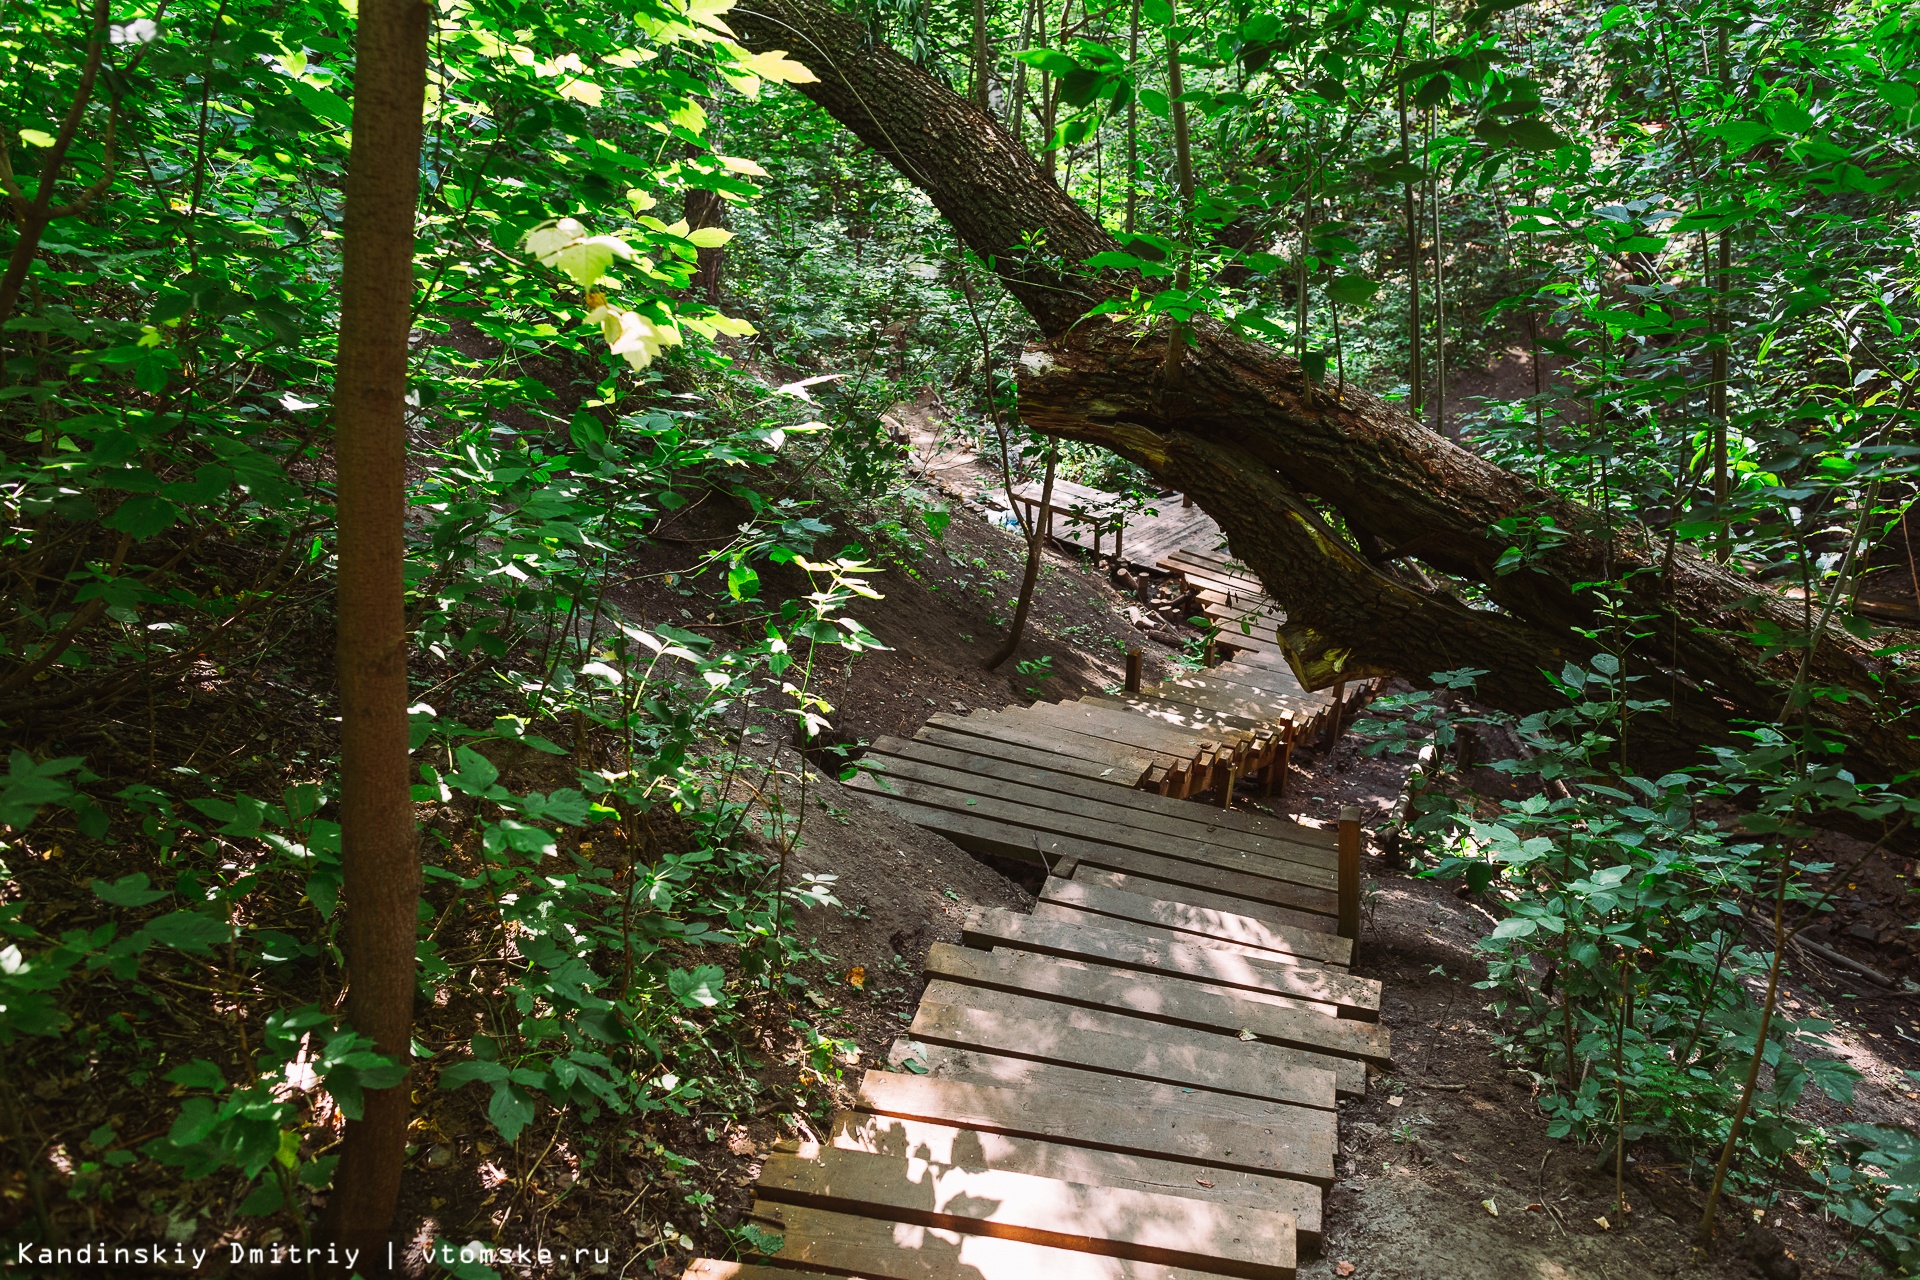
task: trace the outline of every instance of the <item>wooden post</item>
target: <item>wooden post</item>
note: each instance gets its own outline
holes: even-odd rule
[[[1226,810],[1232,807],[1239,776],[1239,765],[1237,759],[1226,767],[1224,781],[1217,786],[1218,796],[1218,806]]]
[[[1123,514],[1119,519],[1114,530],[1114,541],[1113,560],[1116,568],[1124,567],[1125,563],[1122,552],[1123,547],[1124,527],[1125,519]]]
[[[1190,508],[1194,505],[1192,497],[1187,494],[1182,494],[1183,500],[1182,504],[1183,508]]]
[[[1360,863],[1362,836],[1360,823],[1361,811],[1358,806],[1344,806],[1341,811],[1338,832],[1338,936],[1355,940],[1357,953],[1360,916]]]
[[[1209,669],[1217,665],[1217,637],[1211,635],[1208,639],[1203,658],[1203,667]]]
[[[1139,694],[1141,688],[1143,657],[1143,651],[1138,647],[1127,649],[1126,661],[1125,692]]]
[[[1283,796],[1296,726],[1291,719],[1283,724],[1280,740],[1276,748],[1275,755],[1263,777],[1263,797]]]
[[[1331,710],[1331,719],[1322,744],[1322,749],[1330,749],[1337,740],[1341,729],[1341,723],[1344,706],[1344,695],[1345,681],[1336,682],[1333,692],[1333,704]]]

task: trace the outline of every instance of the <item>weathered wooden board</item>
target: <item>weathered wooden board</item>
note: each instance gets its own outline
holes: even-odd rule
[[[703,1258],[696,1258],[689,1262],[682,1273],[682,1280],[845,1280],[844,1277],[814,1270],[799,1270],[778,1266]]]
[[[966,717],[939,712],[927,719],[928,725],[975,737],[982,737],[1044,752],[1075,757],[1122,769],[1133,767],[1151,759],[1151,754],[1132,750],[1109,739],[1097,740],[1086,736],[1039,730],[1035,726],[1018,724],[998,717],[995,713],[977,712]]]
[[[1272,923],[1313,930],[1336,931],[1337,907],[1318,900],[1311,910],[1294,909],[1275,900],[1291,896],[1272,893],[1226,892],[1190,883],[1199,877],[1180,877],[1163,874],[1140,874],[1131,869],[1108,868],[1086,864],[1074,872],[1073,879],[1091,885],[1246,915]],[[1248,888],[1237,884],[1235,891]]]
[[[1019,823],[1232,871],[1330,890],[1337,884],[1337,873],[1320,848],[1208,821],[1215,807],[1190,803],[1171,813],[1145,810],[1116,802],[1128,792],[1088,782],[1073,790],[1037,785],[1022,777],[1020,767],[975,759],[964,769],[943,762],[960,754],[929,747],[915,749],[897,739],[881,739],[861,761],[861,774],[870,776],[883,791],[944,808],[956,808],[982,816],[1008,816],[995,806],[983,807],[981,800],[999,801],[1046,815]],[[902,780],[920,784],[919,789],[896,785]],[[924,788],[939,788],[948,795],[934,796]]]
[[[1271,732],[1276,729],[1279,717],[1248,715],[1205,707],[1147,688],[1138,694],[1088,695],[1077,700],[1076,705],[1101,707],[1142,716],[1198,736],[1238,731],[1258,734],[1262,729]]]
[[[1148,922],[1101,914],[1061,903],[1042,900],[1037,902],[1031,914],[1035,920],[1070,923],[1115,931],[1155,945],[1184,945],[1245,955],[1274,964],[1323,969],[1336,973],[1346,973],[1348,966],[1329,961],[1298,956],[1291,953],[1227,940],[1204,934],[1187,933]]]
[[[1240,914],[1184,904],[1101,887],[1052,878],[1042,887],[1041,900],[1182,932],[1248,944],[1301,957],[1345,965],[1351,964],[1352,942],[1332,934],[1277,925]]]
[[[867,1071],[856,1094],[856,1110],[920,1119],[1052,1141],[1058,1141],[1301,1179],[1323,1186],[1332,1184],[1337,1122],[1333,1112],[1299,1109],[1283,1123],[1261,1124],[1221,1117],[1157,1114],[1076,1095],[1062,1099],[1023,1091],[879,1071]]]
[[[1204,1270],[1255,1280],[1292,1280],[1295,1258],[1295,1221],[1289,1215],[1150,1192],[1074,1182],[1016,1172],[936,1164],[911,1157],[893,1157],[828,1146],[809,1156],[776,1154],[767,1160],[756,1187],[761,1199],[1142,1262]]]
[[[958,843],[1000,856],[1022,858],[1052,868],[1059,858],[1069,856],[1120,872],[1161,881],[1184,883],[1267,906],[1275,913],[1293,913],[1288,922],[1314,928],[1312,917],[1337,915],[1337,897],[1331,890],[1219,865],[1231,861],[1259,864],[1262,870],[1277,869],[1301,879],[1323,879],[1324,873],[1316,869],[1108,822],[1060,813],[988,795],[930,785],[893,773],[882,776],[861,773],[846,785],[915,823],[947,834]]]
[[[935,942],[926,961],[926,974],[950,982],[1126,1014],[1144,1019],[1243,1039],[1250,1035],[1264,1042],[1387,1066],[1390,1060],[1388,1031],[1378,1024],[1338,1019],[1326,1008],[1261,992],[1238,991],[1177,976],[1141,972],[1127,973],[1061,958],[1002,951],[989,952]]]
[[[1337,864],[1336,833],[1241,809],[1224,810],[1121,786],[1104,785],[1113,779],[1081,778],[1059,773],[1026,773],[1027,785],[1103,801],[1124,810],[1174,818],[1184,823],[1199,823],[1209,838],[1240,848],[1333,869]],[[873,750],[887,755],[906,755],[962,771],[1019,781],[1024,773],[1013,765],[997,765],[979,738],[958,746],[944,735],[940,740],[916,738],[901,748],[894,747],[901,739],[885,737],[876,741]],[[1212,834],[1217,831],[1233,831],[1256,837],[1259,843],[1234,842]]]
[[[898,1156],[911,1156],[939,1164],[1010,1171],[1091,1184],[1172,1194],[1219,1204],[1244,1204],[1294,1215],[1302,1246],[1317,1250],[1321,1242],[1323,1192],[1314,1183],[965,1128],[935,1122],[853,1112],[836,1113],[827,1141],[834,1147]]]
[[[768,1201],[754,1201],[753,1218],[777,1229],[783,1240],[775,1259],[784,1266],[812,1266],[868,1280],[1063,1280],[1203,1280],[1220,1274],[1109,1257],[990,1236],[967,1234]]]
[[[1378,1019],[1382,991],[1378,981],[1295,964],[1273,963],[1248,954],[1195,944],[1149,941],[1119,930],[1060,920],[1051,920],[999,908],[969,910],[963,925],[963,939],[968,945],[982,948],[1005,947],[1130,970],[1170,974],[1221,986],[1287,996],[1332,1007],[1343,1017],[1372,1022]]]
[[[1146,747],[1174,755],[1191,754],[1197,737],[1201,743],[1211,742],[1243,751],[1252,737],[1243,730],[1225,730],[1196,735],[1142,716],[1081,703],[1046,703],[1042,702],[1009,714],[1025,720],[1068,728],[1098,736],[1103,740],[1135,747]]]
[[[1360,1064],[1353,1060],[1150,1021],[1123,1012],[1064,1004],[1029,995],[979,989],[941,980],[930,983],[908,1032],[917,1041],[983,1049],[996,1053],[1308,1107],[1332,1104],[1328,1087],[1354,1096],[1364,1091],[1365,1076]]]
[[[871,749],[882,749],[883,744],[896,744],[887,754],[902,754],[901,748],[919,744],[957,756],[977,756],[986,751],[1006,768],[1028,778],[1050,782],[1061,779],[1081,786],[1095,786],[1120,793],[1138,784],[1140,777],[1131,775],[1131,765],[1112,765],[999,740],[961,733],[929,724],[918,730],[912,740],[883,735]],[[1134,758],[1142,773],[1151,766],[1151,758],[1143,754]]]
[[[917,1040],[901,1035],[890,1044],[887,1065],[892,1070],[992,1086],[1064,1094],[1080,1093],[1135,1107],[1164,1108],[1187,1114],[1206,1114],[1267,1123],[1289,1110],[1289,1105],[1190,1086],[1167,1084],[948,1044]]]

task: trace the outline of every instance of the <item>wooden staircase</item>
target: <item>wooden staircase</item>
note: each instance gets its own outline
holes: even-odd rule
[[[761,1172],[752,1219],[780,1239],[767,1258],[694,1261],[688,1280],[789,1280],[829,1276],[903,1280],[1288,1280],[1301,1252],[1319,1249],[1324,1191],[1335,1178],[1337,1099],[1365,1092],[1367,1065],[1388,1063],[1389,1035],[1378,1023],[1382,984],[1350,974],[1359,922],[1359,812],[1347,811],[1337,834],[1229,806],[1241,780],[1280,791],[1292,744],[1338,711],[1333,696],[1303,692],[1283,665],[1256,647],[1233,663],[1116,696],[932,718],[913,739],[881,738],[852,785],[876,804],[975,852],[1034,863],[1047,876],[1032,913],[981,909],[967,915],[962,946],[934,945],[916,1018],[817,1142],[783,1144]]]

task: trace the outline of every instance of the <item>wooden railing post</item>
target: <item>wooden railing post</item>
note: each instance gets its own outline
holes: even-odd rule
[[[1339,936],[1358,941],[1360,920],[1360,862],[1362,842],[1361,811],[1358,806],[1344,806],[1341,811],[1338,829],[1338,873],[1337,888]]]
[[[1143,650],[1137,647],[1126,650],[1126,659],[1125,692],[1138,694],[1141,690],[1143,657]]]

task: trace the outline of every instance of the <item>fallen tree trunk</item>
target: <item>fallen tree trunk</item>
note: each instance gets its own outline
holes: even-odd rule
[[[1806,607],[1652,534],[1532,485],[1363,393],[1335,395],[1306,378],[1296,361],[1208,319],[1192,324],[1176,369],[1168,370],[1164,332],[1147,337],[1134,323],[1084,317],[1097,302],[1130,292],[1130,281],[1080,265],[1117,245],[1000,126],[894,52],[871,42],[865,25],[823,0],[745,0],[727,19],[749,48],[789,50],[820,78],[801,90],[926,192],[971,249],[989,262],[1047,336],[1045,352],[1031,353],[1021,380],[1021,415],[1037,430],[1110,448],[1191,497],[1222,525],[1234,553],[1258,574],[1289,616],[1280,638],[1301,680],[1313,688],[1362,675],[1482,668],[1481,696],[1522,714],[1564,702],[1542,670],[1592,658],[1603,602],[1582,583],[1612,583],[1618,610],[1646,634],[1627,655],[1636,697],[1667,699],[1669,711],[1637,719],[1623,753],[1633,769],[1656,769],[1695,758],[1702,743],[1726,740],[1738,722],[1777,722],[1805,649],[1761,640],[1807,634]],[[1920,769],[1920,721],[1905,673],[1836,627],[1819,640],[1807,684],[1846,690],[1846,700],[1823,699],[1812,712],[1849,743],[1862,773],[1886,779]],[[1547,517],[1570,536],[1508,573],[1496,568],[1512,543],[1492,526],[1509,517]],[[1495,608],[1472,607],[1391,567],[1405,556],[1482,585]]]

